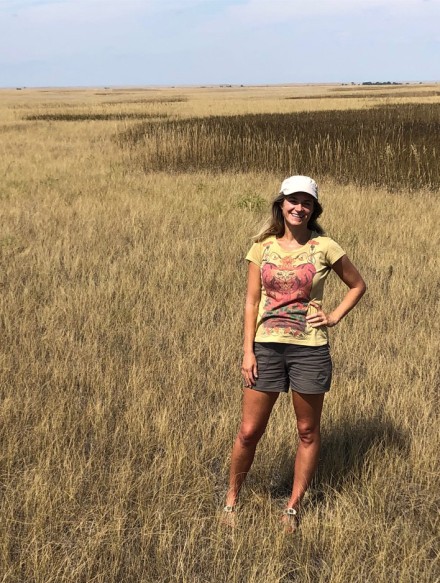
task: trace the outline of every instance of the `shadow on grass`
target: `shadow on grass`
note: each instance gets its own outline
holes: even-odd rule
[[[407,432],[397,427],[393,421],[376,417],[351,424],[348,422],[336,423],[328,430],[323,431],[319,467],[310,492],[315,502],[319,502],[324,496],[324,492],[329,489],[341,491],[347,483],[361,477],[370,458],[377,457],[378,453],[393,449],[398,456],[405,456],[409,449],[409,437]],[[279,471],[277,483],[270,488],[270,492],[273,498],[284,498],[290,495],[292,484],[292,470],[294,462],[294,452],[287,450],[279,466],[283,470]]]

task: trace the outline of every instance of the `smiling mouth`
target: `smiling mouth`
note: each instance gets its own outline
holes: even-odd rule
[[[299,218],[300,219],[304,218],[304,215],[299,215],[295,213],[290,213],[290,215],[296,218]]]

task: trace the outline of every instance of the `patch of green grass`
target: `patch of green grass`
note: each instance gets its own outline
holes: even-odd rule
[[[251,194],[246,194],[240,197],[237,202],[237,208],[244,209],[250,211],[259,211],[266,210],[268,206],[267,202],[262,196],[258,194],[250,193]]]

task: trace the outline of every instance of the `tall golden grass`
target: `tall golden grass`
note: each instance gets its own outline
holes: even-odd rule
[[[226,533],[217,520],[225,491],[230,449],[240,416],[241,325],[246,269],[244,256],[284,173],[280,172],[145,172],[115,139],[136,120],[32,121],[23,118],[45,112],[110,113],[123,105],[107,106],[108,91],[85,92],[0,92],[0,192],[1,324],[0,381],[0,524],[0,580],[9,583],[125,582],[196,583],[208,582],[259,583],[435,582],[440,580],[438,545],[439,507],[439,362],[438,358],[439,266],[436,237],[439,213],[438,191],[394,192],[372,186],[359,187],[323,177],[320,184],[324,209],[323,226],[347,251],[367,280],[370,289],[360,305],[330,334],[336,377],[325,404],[321,461],[298,534],[285,537],[277,520],[290,487],[296,442],[294,417],[288,397],[279,400],[241,497],[239,527]],[[148,99],[184,95],[187,101],[126,105],[124,111],[191,117],[193,112],[246,113],[300,105],[284,97],[305,92],[303,88],[263,88],[230,92],[201,89],[147,92]],[[326,305],[332,307],[345,291],[335,277],[328,282]],[[118,91],[129,99],[140,100],[140,92]]]

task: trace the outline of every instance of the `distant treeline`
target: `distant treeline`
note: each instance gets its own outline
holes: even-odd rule
[[[385,82],[375,81],[377,82],[366,81],[368,82],[363,82],[362,85],[368,85],[366,86],[373,85],[402,85],[402,83],[396,82],[387,81]]]

